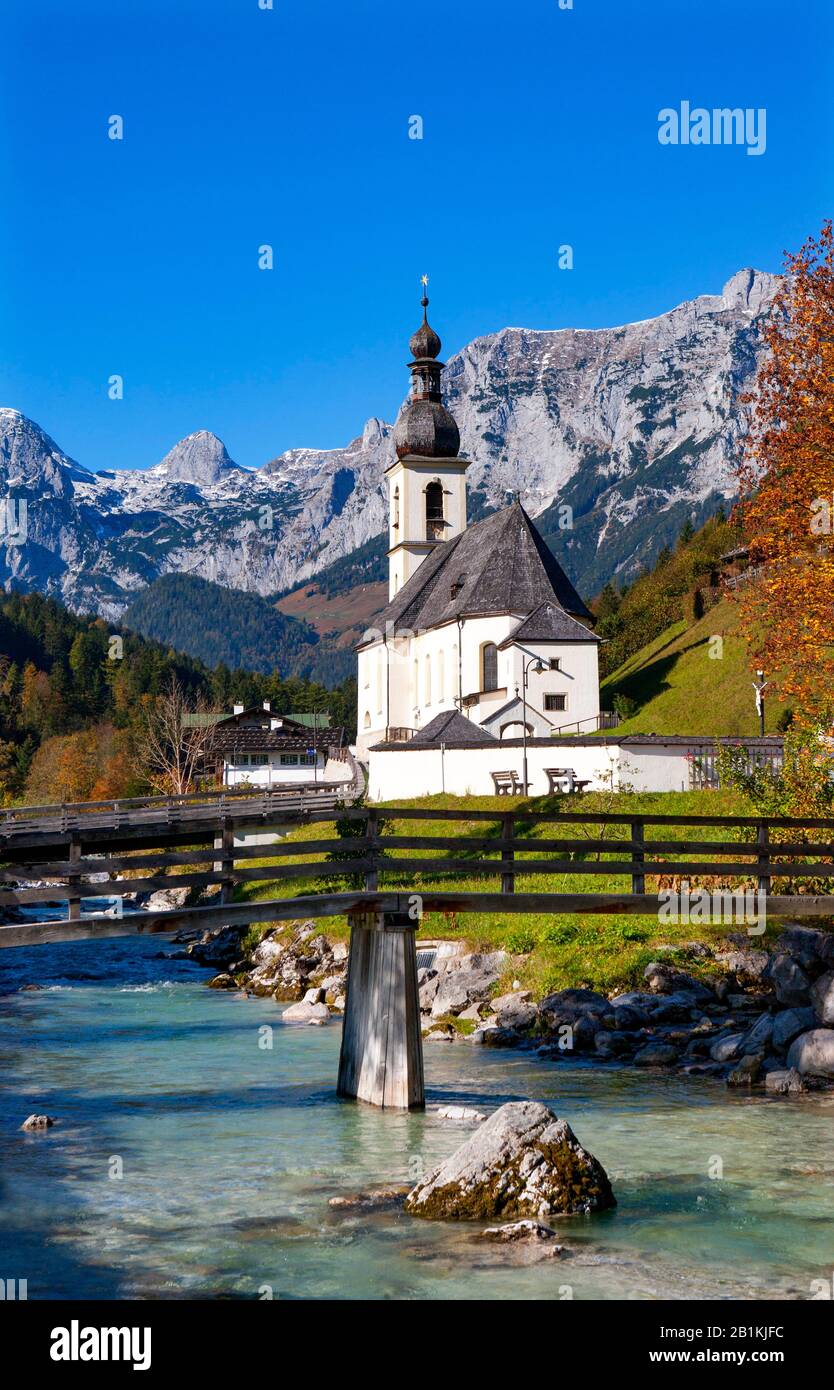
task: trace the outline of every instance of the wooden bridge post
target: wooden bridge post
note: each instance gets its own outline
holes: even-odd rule
[[[351,934],[347,992],[337,1087],[339,1095],[359,1099],[383,1108],[412,1109],[425,1107],[422,1042],[417,979],[415,936],[419,923],[406,912],[389,913],[360,911],[350,914]]]
[[[220,871],[226,876],[221,884],[220,893],[220,901],[222,905],[232,902],[234,890],[234,882],[232,877],[234,870],[234,829],[231,821],[225,814],[221,820],[221,834],[215,838],[215,847],[222,850],[222,858],[220,862]]]
[[[81,902],[80,889],[77,882],[78,874],[71,871],[67,878],[68,888],[68,920],[78,920],[81,916]],[[70,864],[77,864],[81,858],[81,842],[80,837],[77,833],[73,833],[70,839],[68,857]]]

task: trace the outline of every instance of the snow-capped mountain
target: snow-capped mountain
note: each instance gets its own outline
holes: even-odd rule
[[[688,513],[698,516],[735,492],[735,465],[748,417],[738,398],[750,387],[763,350],[762,329],[780,277],[745,269],[732,277],[720,295],[699,297],[651,320],[610,329],[538,331],[512,327],[476,340],[451,358],[444,374],[448,401],[461,429],[461,452],[473,461],[467,476],[475,509],[504,505],[507,491],[518,492],[586,595],[616,572],[626,576],[676,531]],[[347,447],[328,450],[292,449],[255,470],[238,467],[216,435],[201,430],[178,442],[162,461],[146,470],[89,471],[68,457],[36,424],[12,408],[0,411],[0,584],[50,592],[74,608],[117,618],[139,590],[164,573],[182,572],[264,595],[291,587],[384,531],[387,518],[382,472],[393,457],[392,426],[374,418]],[[573,511],[573,528],[556,521],[557,508],[567,503]],[[26,534],[11,524],[26,502]]]

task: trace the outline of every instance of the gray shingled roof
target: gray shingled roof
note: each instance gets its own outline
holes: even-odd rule
[[[529,614],[547,600],[570,614],[590,620],[590,613],[519,502],[468,527],[459,536],[435,546],[376,621],[379,626],[389,623],[414,630],[429,628],[465,615],[508,613]]]
[[[500,646],[505,647],[519,641],[534,641],[601,642],[601,639],[565,611],[562,607],[550,600],[541,604],[521,622]]]
[[[441,712],[436,716],[410,740],[408,747],[421,746],[438,746],[442,743],[450,742],[456,745],[485,745],[494,744],[499,741],[486,730],[480,727],[456,710]]]

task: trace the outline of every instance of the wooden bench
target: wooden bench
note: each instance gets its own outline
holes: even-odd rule
[[[496,795],[513,795],[522,794],[523,790],[522,783],[513,769],[505,771],[495,771],[490,774],[494,784]]]
[[[548,778],[548,794],[570,794],[576,792],[582,792],[590,783],[590,779],[577,779],[573,768],[544,768],[545,773]]]

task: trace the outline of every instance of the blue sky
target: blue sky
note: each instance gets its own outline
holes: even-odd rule
[[[511,324],[539,328],[607,326],[654,315],[697,293],[715,292],[742,265],[771,270],[832,212],[834,4],[821,0],[576,0],[568,11],[555,0],[452,0],[429,6],[391,0],[275,0],[271,12],[252,0],[40,0],[8,0],[3,23],[4,70],[0,99],[0,165],[5,209],[0,224],[0,401],[31,416],[88,467],[151,466],[183,435],[203,427],[219,433],[237,462],[255,467],[288,447],[343,445],[375,414],[392,419],[407,387],[406,340],[418,321],[419,274],[431,275],[432,320],[448,355],[474,337]],[[687,99],[694,105],[767,108],[767,150],[756,158],[740,147],[662,147],[658,142],[658,111]],[[563,243],[573,246],[574,270],[559,270],[556,254]],[[108,377],[124,376],[124,400],[108,400]],[[258,270],[260,245],[274,246],[275,269]],[[125,118],[124,141],[107,139],[112,114]],[[412,115],[424,118],[423,140],[407,138]]]

